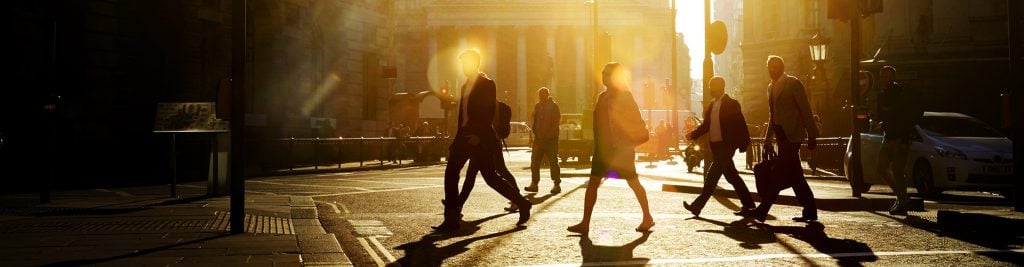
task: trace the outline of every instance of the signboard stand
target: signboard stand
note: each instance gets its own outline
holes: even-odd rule
[[[170,164],[171,170],[170,197],[178,197],[176,188],[177,182],[177,160],[176,141],[178,133],[197,134],[213,134],[217,135],[228,133],[228,122],[216,119],[215,112],[215,103],[209,102],[194,102],[190,103],[158,103],[154,128],[154,133],[170,133]],[[219,155],[221,150],[217,140],[219,136],[214,136],[211,149],[211,161],[210,184],[214,187],[208,189],[208,193],[216,193],[219,188],[218,184],[221,176],[219,169]]]

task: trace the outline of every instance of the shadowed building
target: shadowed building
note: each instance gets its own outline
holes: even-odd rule
[[[13,84],[0,99],[0,129],[7,142],[0,154],[0,177],[57,167],[57,187],[85,184],[142,183],[165,181],[168,174],[167,136],[152,134],[157,102],[218,102],[218,87],[231,76],[231,0],[178,1],[174,0],[126,1],[50,0],[46,1],[17,1],[3,12],[12,22],[5,25],[12,48],[4,50],[13,68]],[[386,123],[388,97],[393,91],[385,74],[394,64],[392,1],[249,0],[246,53],[250,77],[246,94],[247,132],[250,138],[329,136],[380,136]],[[179,136],[182,179],[205,176],[207,136]],[[51,121],[55,125],[57,153],[45,153],[47,126]],[[56,116],[49,116],[41,109],[51,94],[62,96]],[[10,186],[11,190],[24,190],[30,187]],[[29,184],[32,179],[17,179]]]
[[[870,70],[875,74],[884,65],[893,65],[899,70],[897,81],[923,92],[926,110],[962,112],[999,126],[999,96],[1007,87],[1007,59],[1006,0],[952,1],[915,0],[911,1],[867,1],[881,4],[881,12],[861,19],[862,39],[860,57],[862,70]],[[765,88],[769,82],[764,63],[768,55],[779,55],[785,58],[787,72],[802,79],[807,87],[813,111],[822,117],[825,136],[849,136],[849,112],[843,108],[850,98],[850,23],[829,18],[829,0],[784,0],[779,1],[744,1],[743,57],[744,61],[743,104],[749,123],[767,122],[767,100]],[[815,33],[830,39],[830,58],[825,64],[825,77],[814,74],[808,44]],[[866,94],[866,101],[871,108],[877,88]]]

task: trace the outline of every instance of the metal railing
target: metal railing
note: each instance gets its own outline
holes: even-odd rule
[[[285,170],[292,171],[302,168],[310,168],[314,170],[329,168],[342,168],[344,163],[354,163],[358,162],[360,167],[375,163],[381,165],[393,161],[399,164],[410,161],[417,162],[439,162],[447,153],[447,148],[451,139],[447,138],[425,136],[427,137],[411,137],[402,141],[394,137],[322,138],[283,138],[256,140],[250,140],[249,146],[256,151],[250,154],[256,157],[249,162],[261,168],[264,173]]]
[[[802,144],[800,151],[801,160],[807,162],[812,171],[816,174],[819,169],[838,175],[844,175],[844,171],[843,160],[849,138],[845,137],[828,137],[816,139],[817,145],[814,150],[809,150],[806,143]],[[762,161],[762,157],[764,138],[752,138],[751,142],[751,146],[748,151],[746,169],[752,170],[754,164]]]

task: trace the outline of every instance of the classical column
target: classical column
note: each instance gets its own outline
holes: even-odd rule
[[[556,90],[560,90],[560,88],[556,88],[557,86],[556,79],[557,81],[556,69],[555,62],[557,62],[555,42],[556,40],[555,34],[557,33],[558,28],[554,26],[548,26],[544,28],[546,39],[546,55],[551,61],[551,69],[549,75],[551,75],[551,79],[549,80],[547,85],[553,98],[557,99]]]
[[[516,92],[517,102],[522,104],[524,107],[519,109],[519,118],[526,120],[527,118],[527,110],[531,103],[527,103],[527,94],[526,65],[526,33],[527,27],[516,26],[515,28],[517,39],[516,38],[517,72],[517,85]]]
[[[495,75],[497,72],[497,48],[496,35],[497,27],[487,27],[487,37],[488,41],[487,48],[486,64],[487,68],[483,71],[491,75]],[[503,96],[503,92],[498,92],[499,98]],[[492,76],[491,79],[496,79],[496,76]]]
[[[439,33],[439,27],[435,26],[429,26],[426,32],[428,39],[428,50],[427,61],[429,65],[428,67],[428,85],[436,88],[431,88],[433,89],[440,88],[444,83],[444,79],[439,75],[438,68],[439,67],[438,60],[438,42],[437,37]],[[430,81],[434,81],[436,83],[429,83]]]
[[[456,26],[456,33],[458,37],[458,48],[455,54],[457,58],[457,56],[467,49],[467,44],[466,36],[467,38],[468,27],[464,26]],[[460,88],[465,82],[465,75],[461,72],[461,67],[457,67],[455,73],[455,78],[456,84],[452,87]],[[463,93],[460,90],[459,94]],[[459,66],[458,64],[455,66]]]
[[[589,103],[589,98],[585,97],[586,95],[585,88],[587,87],[587,83],[585,79],[586,65],[584,56],[585,48],[585,43],[584,36],[578,31],[574,31],[575,35],[575,49],[576,53],[575,58],[575,101],[576,111],[582,113],[586,108]]]

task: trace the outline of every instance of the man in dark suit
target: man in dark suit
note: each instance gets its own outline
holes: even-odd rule
[[[742,153],[746,151],[750,143],[750,137],[746,127],[746,123],[738,101],[734,100],[724,93],[725,82],[723,78],[715,76],[709,82],[710,94],[715,100],[710,106],[705,109],[703,123],[693,131],[688,134],[688,138],[692,140],[706,134],[710,137],[710,147],[713,156],[713,160],[705,177],[705,182],[701,193],[691,205],[684,201],[683,206],[694,215],[699,216],[700,212],[715,190],[720,177],[724,174],[727,182],[732,185],[739,197],[742,204],[741,212],[744,210],[753,209],[755,205],[746,186],[740,177],[733,161],[733,157],[737,149]]]
[[[756,209],[750,212],[743,211],[740,215],[749,216],[763,222],[782,188],[791,186],[798,201],[803,208],[802,216],[793,218],[796,222],[812,222],[818,220],[814,196],[805,178],[799,156],[799,151],[802,142],[806,138],[809,150],[815,149],[818,130],[813,118],[805,88],[799,79],[784,72],[785,68],[783,58],[776,56],[770,56],[767,61],[768,74],[772,80],[768,87],[769,107],[769,126],[765,134],[764,150],[771,154],[775,154],[772,144],[773,138],[777,139],[778,156],[771,169],[770,176],[777,187],[771,190],[758,191],[762,201]]]
[[[520,217],[517,224],[522,224],[529,220],[532,203],[516,192],[515,188],[500,178],[496,171],[494,155],[502,149],[499,139],[492,125],[497,108],[496,88],[495,83],[479,70],[481,59],[479,52],[475,50],[467,50],[459,56],[464,73],[467,79],[462,88],[459,107],[457,132],[450,146],[445,172],[444,187],[445,196],[444,205],[444,223],[433,228],[442,231],[453,231],[458,230],[461,220],[462,201],[459,200],[459,181],[461,169],[470,161],[477,165],[486,182],[501,195],[516,204],[519,208]]]

